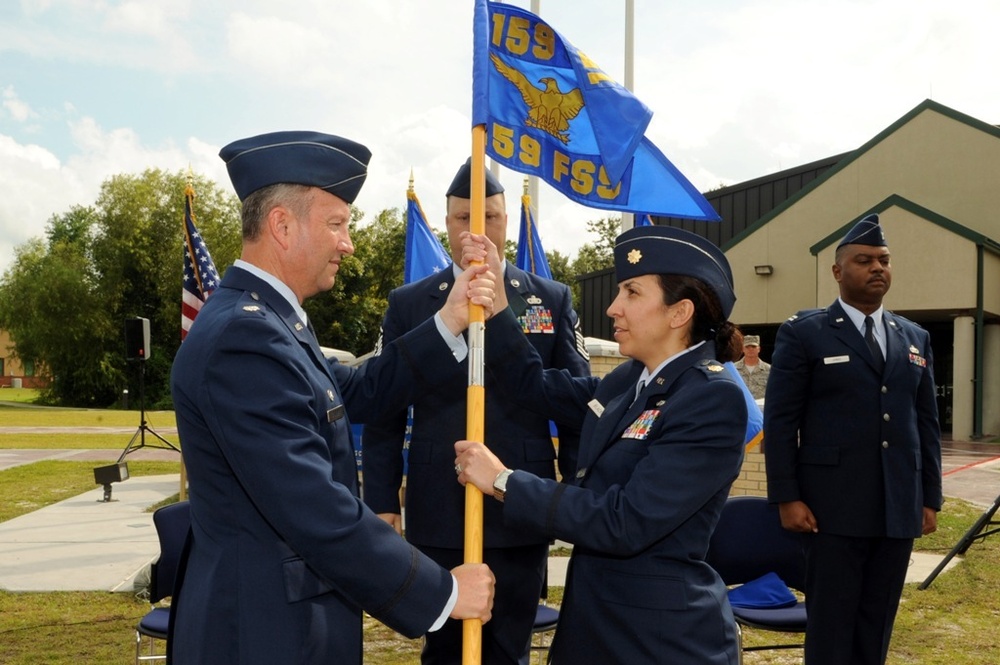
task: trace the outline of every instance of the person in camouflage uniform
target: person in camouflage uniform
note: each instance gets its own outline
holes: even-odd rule
[[[734,364],[755,399],[763,399],[770,371],[770,364],[759,359],[760,339],[758,335],[745,335],[743,345],[744,357]]]

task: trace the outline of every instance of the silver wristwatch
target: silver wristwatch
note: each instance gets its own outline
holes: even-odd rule
[[[508,479],[513,472],[511,469],[503,469],[496,477],[493,483],[493,495],[496,500],[503,502],[505,497],[507,484]]]

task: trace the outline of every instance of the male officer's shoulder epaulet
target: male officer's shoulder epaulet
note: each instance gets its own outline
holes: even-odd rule
[[[723,364],[717,360],[713,359],[704,359],[696,363],[695,367],[705,374],[709,379],[714,379],[727,376],[727,373]]]
[[[802,310],[791,316],[783,323],[787,325],[794,325],[803,321],[805,321],[825,313],[827,312],[827,308],[818,308],[814,309]]]
[[[907,324],[915,327],[922,328],[920,324],[913,321],[895,312],[891,312],[887,311],[886,313],[890,315],[888,319],[897,321],[903,324]]]
[[[261,297],[256,291],[246,291],[236,300],[236,309],[242,316],[259,316],[266,317],[268,308],[266,304]]]

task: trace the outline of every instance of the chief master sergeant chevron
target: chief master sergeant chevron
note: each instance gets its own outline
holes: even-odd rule
[[[467,377],[422,392],[415,401],[405,497],[407,540],[444,567],[451,567],[463,561],[465,491],[455,481],[453,441],[465,437]],[[504,524],[500,506],[488,501],[484,504],[483,558],[497,578],[494,618],[482,631],[482,665],[515,665],[527,662],[531,632],[545,573],[548,539]],[[562,369],[575,376],[589,376],[589,366],[568,286],[521,270],[509,262],[502,263],[504,289],[526,337],[546,366]],[[459,168],[447,192],[446,225],[454,264],[443,272],[392,290],[383,323],[382,342],[388,342],[423,323],[437,308],[452,286],[462,261],[459,239],[469,226],[471,189],[471,159]],[[543,478],[556,478],[556,456],[546,416],[525,410],[500,396],[491,372],[486,373],[485,431],[487,444],[510,468],[525,469]],[[399,495],[403,471],[402,448],[406,423],[405,410],[366,426],[363,447],[363,500],[381,517],[399,528],[401,515]],[[427,636],[421,659],[422,665],[457,665],[462,662],[462,623],[449,620],[441,630]],[[503,257],[507,221],[503,186],[487,169],[485,211],[486,234]],[[559,427],[558,469],[564,477],[573,477],[579,445],[579,427]]]
[[[169,656],[177,665],[362,663],[362,610],[411,638],[440,627],[448,617],[489,620],[494,576],[484,564],[457,567],[450,573],[405,542],[360,501],[350,424],[352,418],[360,422],[411,402],[415,391],[464,374],[459,333],[468,325],[468,301],[481,304],[489,316],[496,284],[485,266],[464,271],[438,313],[357,371],[325,359],[300,304],[304,299],[332,287],[342,258],[355,250],[349,236],[350,206],[364,182],[370,153],[364,146],[334,135],[294,131],[260,135],[230,144],[220,151],[243,206],[243,253],[200,312],[174,361],[171,384],[190,487],[191,527],[188,555],[178,567],[182,582],[173,599]],[[486,238],[468,235],[468,247],[485,257]]]
[[[890,255],[877,214],[860,220],[838,245],[832,270],[841,297],[825,309],[804,311],[790,318],[778,330],[766,392],[764,419],[766,468],[769,500],[778,503],[783,527],[804,534],[807,554],[806,601],[808,618],[805,647],[805,665],[876,665],[885,661],[914,538],[936,531],[936,515],[942,504],[940,436],[929,334],[918,325],[883,308],[882,299],[891,286]]]

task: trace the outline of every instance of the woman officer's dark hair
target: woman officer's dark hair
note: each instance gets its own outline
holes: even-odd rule
[[[695,310],[692,323],[690,344],[694,344],[707,340],[715,343],[715,355],[718,360],[725,362],[738,360],[741,356],[743,335],[735,325],[724,318],[719,300],[714,291],[698,278],[682,275],[659,274],[658,277],[664,293],[664,301],[668,306],[687,298],[694,304]]]

